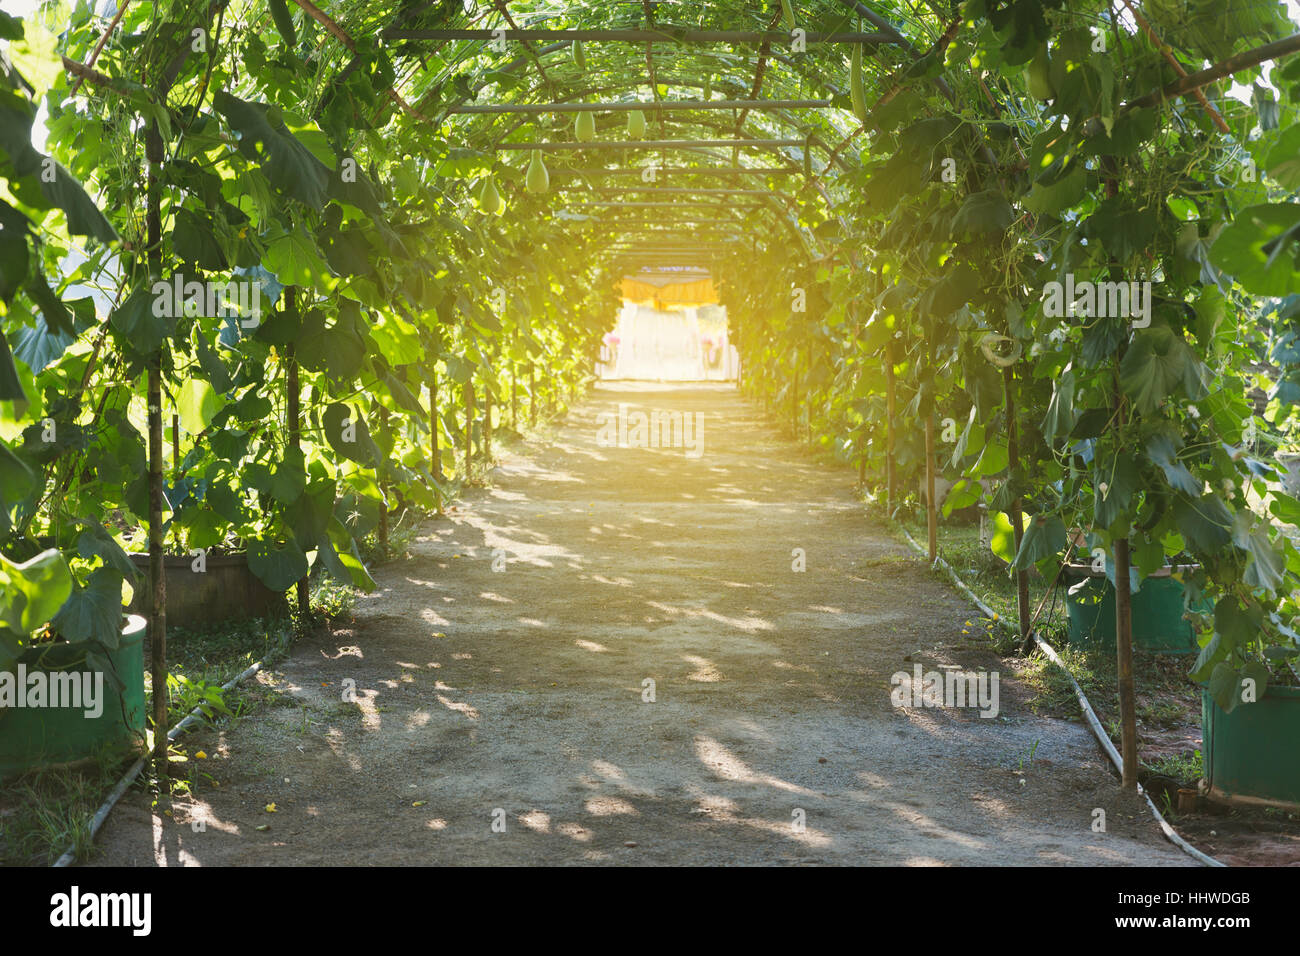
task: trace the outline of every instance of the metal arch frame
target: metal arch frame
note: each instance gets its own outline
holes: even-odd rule
[[[581,89],[573,88],[566,90],[564,98],[553,101],[556,105],[568,106],[584,96],[622,91],[644,84],[637,83],[623,86],[592,86]],[[661,116],[668,112],[691,112],[690,101],[656,101],[654,105],[629,103],[625,108],[621,103],[607,112],[624,112],[636,109],[650,109],[659,111]],[[515,102],[510,105],[528,106],[528,113],[498,133],[497,142],[519,129],[529,124],[528,116],[546,114],[545,104]],[[788,107],[764,108],[758,112],[779,117],[781,125],[789,129],[805,129],[810,125],[792,114]],[[821,149],[846,172],[851,171],[850,165],[839,157],[833,148],[814,132],[811,137],[812,145]],[[703,87],[703,82],[697,77],[672,77],[669,85],[683,87]],[[681,123],[688,126],[704,126],[717,130],[723,129],[722,124],[706,122],[703,118],[694,118]],[[447,115],[510,115],[506,112],[491,114],[469,114],[447,111]],[[828,122],[827,127],[839,137],[844,132]],[[743,136],[743,129],[738,132],[733,124],[728,124],[732,135]],[[588,104],[594,107],[590,112],[602,112],[598,104]],[[527,91],[530,96],[540,87],[534,87]],[[561,108],[556,112],[579,112]],[[807,141],[809,137],[803,136],[801,140]],[[708,106],[703,111],[711,111]]]
[[[545,75],[541,65],[543,58],[571,46],[573,39],[563,39],[540,49],[526,49],[527,56],[519,56],[498,68],[497,72],[516,72],[531,62],[537,65],[544,84],[554,92],[554,86],[557,82],[563,87],[563,81],[556,81]],[[843,1],[882,28],[883,34],[872,35],[872,42],[878,45],[898,45],[914,57],[918,55],[914,46],[887,22],[855,0]],[[785,39],[788,35],[769,31],[764,35],[755,34],[755,40],[764,45],[764,54],[760,55],[754,86],[758,87],[762,74],[761,66],[765,55],[781,62],[802,77],[804,73],[795,62],[779,54],[773,54],[767,48],[773,39]],[[813,251],[808,248],[810,237],[816,243],[815,238],[802,228],[789,212],[788,203],[793,202],[793,196],[773,193],[774,197],[778,196],[784,200],[785,209],[770,209],[778,214],[778,220],[797,235],[807,251]],[[814,147],[827,151],[832,162],[847,170],[851,167],[816,134],[811,134],[804,140],[805,148]],[[678,38],[669,32],[660,37],[656,34],[648,37],[637,36],[638,41],[643,40],[647,43],[649,54],[654,42],[676,42]],[[803,123],[798,122],[784,110],[771,110],[779,119],[779,124],[788,127],[805,127]],[[673,85],[682,86],[704,86],[698,77],[687,78],[674,78]],[[656,103],[650,109],[680,109],[689,110],[689,106],[679,107],[675,104]],[[690,119],[686,125],[716,127],[700,118]],[[524,93],[525,98],[536,95],[543,86],[530,86]],[[439,123],[445,122],[454,110],[443,110],[438,119]],[[742,126],[750,111],[745,110],[738,119],[737,126]],[[574,30],[570,35],[576,38],[591,35]],[[590,94],[575,93],[571,86],[564,91],[571,96]],[[823,188],[817,191],[826,201],[830,200]],[[466,100],[463,96],[454,106],[462,106]],[[521,104],[516,102],[510,105],[532,105],[540,107],[545,104]],[[485,32],[489,38],[498,34],[490,30]],[[525,31],[520,31],[519,39],[527,39]],[[838,134],[840,130],[832,124],[826,124]],[[608,89],[627,89],[627,85]],[[702,39],[698,42],[719,42]],[[630,105],[626,109],[642,108]],[[384,31],[384,36],[390,36],[389,31]],[[540,108],[535,111],[540,113],[545,111]],[[846,41],[850,37],[837,38]]]

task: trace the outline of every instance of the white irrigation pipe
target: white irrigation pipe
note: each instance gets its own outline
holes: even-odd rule
[[[149,756],[145,755],[141,757],[129,768],[110,793],[103,804],[97,811],[91,821],[89,834],[91,842],[116,804],[143,769]],[[204,716],[200,707],[196,707],[167,733],[167,738],[170,743],[197,723]],[[247,678],[259,672],[264,664],[259,661],[246,669],[221,687],[222,692],[229,690]],[[53,865],[54,869],[70,866],[76,859],[74,846],[69,848]]]
[[[1072,686],[1091,731],[1114,765],[1122,773],[1122,759],[1073,675],[1054,649],[1040,637],[1036,630],[1029,633],[1048,659],[1065,673]],[[1224,867],[1223,863],[1199,850],[1183,839],[1165,819],[1142,786],[1137,784],[1138,793],[1143,797],[1167,839],[1205,866]],[[960,578],[951,566],[940,556],[936,556],[935,564],[943,569],[958,589],[977,606],[986,617],[1010,626],[984,603]],[[928,557],[928,552],[917,543],[903,526],[892,518],[887,519],[906,539],[909,544],[917,553]]]

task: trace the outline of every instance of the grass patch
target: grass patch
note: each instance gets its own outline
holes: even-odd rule
[[[41,770],[27,775],[0,789],[0,866],[49,866],[71,846],[80,859],[91,849],[90,820],[117,779],[121,769],[117,762],[95,762],[73,769]]]
[[[0,865],[49,865],[71,846],[80,860],[93,851],[89,822],[133,758],[87,761],[76,767],[33,771],[0,787]],[[169,710],[168,723],[172,727],[200,703],[211,718],[230,719],[246,712],[246,699],[235,689],[223,693],[219,687],[259,660],[270,666],[286,656],[294,633],[291,620],[284,618],[228,621],[208,628],[168,627]],[[190,776],[202,772],[191,763],[181,744],[171,748],[172,794],[186,793],[191,787]],[[146,714],[152,714],[152,680],[145,661]],[[143,777],[144,785],[157,790],[157,782]]]
[[[1194,788],[1204,773],[1202,753],[1199,749],[1181,754],[1169,755],[1155,759],[1146,764],[1147,768],[1154,773],[1172,778],[1185,788]]]
[[[1003,620],[1014,622],[1018,619],[1018,602],[1015,578],[1010,575],[1008,566],[980,541],[979,522],[941,521],[937,530],[938,553],[953,569],[972,592]],[[1036,625],[1037,629],[1051,640],[1064,634],[1068,626],[1068,618],[1060,589],[1051,590],[1049,581],[1032,572],[1029,576],[1029,605],[1032,614],[1042,603],[1043,609]],[[903,517],[900,523],[917,542],[924,545],[929,534],[923,514]],[[1017,644],[1013,636],[1010,643]]]

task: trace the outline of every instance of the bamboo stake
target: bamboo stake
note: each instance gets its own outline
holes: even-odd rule
[[[530,426],[536,426],[536,400],[535,377],[535,368],[531,359],[528,363],[528,372],[529,416]]]
[[[467,481],[472,473],[472,429],[475,407],[475,397],[472,376],[466,382],[464,388],[465,417],[464,446],[465,477]]]
[[[489,467],[493,461],[492,440],[492,422],[493,400],[492,386],[488,383],[485,384],[482,458]]]
[[[149,619],[154,733],[153,759],[159,783],[165,790],[168,777],[168,692],[166,654],[166,587],[162,514],[164,497],[163,478],[164,457],[161,400],[161,347],[152,353],[147,362],[148,503],[149,570],[152,596]],[[145,143],[148,166],[146,190],[146,226],[148,241],[148,262],[150,275],[156,280],[161,276],[161,188],[159,173],[164,157],[162,138],[156,122],[151,122],[146,131]]]
[[[287,410],[289,429],[289,445],[294,449],[301,450],[301,420],[299,368],[294,345],[290,342],[285,350],[287,389]],[[296,584],[296,594],[300,626],[305,632],[310,626],[309,574],[305,574]],[[284,306],[287,312],[296,313],[296,288],[291,286],[286,288]]]
[[[430,420],[431,442],[430,450],[431,472],[436,481],[441,481],[444,477],[441,465],[441,453],[439,443],[438,388],[438,382],[436,370],[431,370],[428,384],[430,395]]]
[[[1125,537],[1114,541],[1115,564],[1117,669],[1121,725],[1122,787],[1135,790],[1137,782],[1137,756],[1135,694],[1132,654],[1132,637],[1129,540]]]
[[[891,339],[887,344],[885,361],[886,371],[887,437],[886,461],[887,497],[887,511],[892,516],[897,504],[896,471],[895,465],[896,399],[893,351],[893,343]]]
[[[387,461],[380,465],[379,472],[377,476],[380,494],[380,507],[378,537],[378,541],[381,560],[386,560],[390,557],[389,552],[389,522],[388,483],[385,476],[387,468]],[[378,421],[382,429],[386,430],[388,421],[388,410],[380,405],[377,410],[378,414]]]
[[[927,414],[925,425],[925,444],[927,496],[928,559],[932,565],[937,557],[937,511],[935,487],[934,426],[934,416],[932,411]]]
[[[1016,406],[1012,390],[1014,379],[1013,369],[1009,366],[1003,370],[1005,402],[1008,420],[1007,430],[1008,440],[1008,481],[1012,478],[1018,457],[1018,425],[1016,415]],[[1024,638],[1028,636],[1032,623],[1029,603],[1028,570],[1021,568],[1016,571],[1018,620],[1020,637]],[[1012,503],[1010,515],[1017,554],[1023,537],[1023,513],[1021,500],[1018,496]]]

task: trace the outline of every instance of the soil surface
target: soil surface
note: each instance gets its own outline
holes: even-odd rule
[[[1006,665],[962,629],[976,612],[867,515],[852,494],[853,472],[818,465],[728,387],[621,384],[599,388],[560,425],[553,440],[504,457],[488,489],[472,492],[449,516],[426,523],[405,559],[376,569],[377,591],[358,600],[354,623],[298,641],[290,658],[251,687],[252,715],[186,738],[196,790],[164,812],[137,790],[125,797],[101,832],[96,863],[116,865],[330,864],[1193,864],[1161,836],[1145,805],[1122,794],[1083,726],[1030,713],[1027,689],[1002,673],[996,718],[971,709],[893,706],[890,675],[951,665],[990,672]],[[620,404],[703,415],[703,454],[691,458],[683,448],[610,448],[600,443],[597,415]]]

